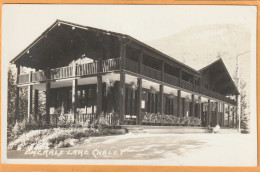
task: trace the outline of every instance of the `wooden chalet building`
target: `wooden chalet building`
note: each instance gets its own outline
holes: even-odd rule
[[[214,126],[218,124],[222,127],[237,127],[237,103],[235,99],[239,93],[222,60],[218,60],[198,71],[131,37],[127,35],[79,25],[58,20],[24,50],[11,61],[17,68],[16,116],[17,119],[19,115],[19,89],[28,88],[28,116],[32,114],[36,119],[42,116],[38,112],[40,91],[44,92],[46,101],[45,107],[46,111],[46,120],[49,124],[53,116],[57,115],[57,109],[62,108],[64,113],[71,122],[79,123],[91,118],[95,118],[102,113],[111,125],[167,125],[184,125],[180,120],[195,119],[199,121],[196,125],[205,126]],[[31,72],[21,73],[21,67],[27,67]]]

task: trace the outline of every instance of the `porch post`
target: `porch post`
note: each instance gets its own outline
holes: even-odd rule
[[[221,123],[221,127],[224,127],[225,115],[225,103],[223,103],[222,106],[222,116],[221,120],[222,118]]]
[[[46,81],[46,120],[48,126],[50,123],[50,81]]]
[[[30,120],[30,116],[32,113],[32,85],[29,85],[28,88],[28,98],[27,102],[28,100],[27,109],[27,114],[28,120]],[[31,81],[31,77],[32,71],[30,71],[29,74],[29,84]]]
[[[198,114],[200,121],[201,119],[201,96],[199,96],[198,99]]]
[[[211,102],[209,98],[208,100],[208,112],[206,124],[208,126],[210,126],[211,118]]]
[[[219,113],[218,115],[219,111],[219,102],[217,100],[216,105],[216,125],[220,125],[219,122]]]
[[[97,93],[97,104],[96,117],[98,117],[102,112],[102,87],[103,89],[102,84],[102,77],[103,76],[99,75],[97,77],[97,91],[96,89]]]
[[[195,105],[194,98],[194,94],[192,94],[191,97],[191,116],[195,117]]]
[[[163,98],[164,90],[164,86],[162,85],[160,85],[160,94],[159,98],[160,102],[159,106],[161,107],[159,107],[160,111],[159,111],[162,115],[164,111],[164,96]]]
[[[119,110],[120,120],[122,121],[124,120],[125,110],[125,73],[121,72],[123,73],[120,73],[119,91]]]
[[[179,117],[183,116],[181,114],[181,90],[178,90],[177,95],[178,93],[177,102],[177,112]]]
[[[230,127],[230,105],[228,105],[228,127]]]
[[[34,115],[35,121],[37,121],[38,111],[38,90],[35,89],[34,92]]]
[[[140,125],[141,125],[142,119],[142,115],[141,117],[142,113],[141,107],[142,99],[142,78],[138,78],[138,82],[137,97],[137,124]]]
[[[17,73],[16,79],[16,90],[15,105],[15,121],[18,120],[19,112],[19,98],[20,100],[19,95],[19,91],[20,89],[17,85],[19,82],[20,68],[20,67],[18,64],[16,68],[17,70],[16,75]]]
[[[76,87],[78,87],[78,83],[77,79],[73,79],[72,82],[72,114],[74,117],[74,123],[77,124],[78,124],[79,121],[77,120],[79,120],[77,112],[77,103],[78,99],[77,101],[78,97],[77,92],[78,88]]]
[[[232,128],[234,128],[234,117],[235,113],[234,115],[235,110],[233,106],[232,108]]]

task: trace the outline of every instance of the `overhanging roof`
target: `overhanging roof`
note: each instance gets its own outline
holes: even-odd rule
[[[58,20],[48,28],[37,38],[27,47],[20,53],[9,62],[16,64],[22,61],[23,60],[27,61],[28,60],[33,60],[33,58],[31,58],[25,57],[26,53],[29,52],[30,52],[30,50],[37,47],[37,44],[40,44],[41,41],[42,45],[44,41],[50,34],[49,33],[56,29],[59,26],[70,26],[75,27],[79,29],[90,31],[94,31],[105,35],[110,36],[120,37],[124,39],[127,39],[131,41],[135,42],[140,45],[160,55],[165,58],[174,62],[199,75],[200,73],[196,70],[180,62],[165,54],[146,44],[128,35],[123,34],[109,31],[104,30],[86,26],[84,26],[77,24],[60,20]],[[69,34],[66,34],[67,38]],[[44,44],[49,44],[47,43],[46,43]]]
[[[211,76],[210,78],[211,78],[216,86],[217,87],[221,90],[219,90],[223,95],[232,94],[239,95],[239,92],[235,84],[226,67],[222,59],[221,58],[199,70],[200,73],[203,74],[207,72],[209,72]]]

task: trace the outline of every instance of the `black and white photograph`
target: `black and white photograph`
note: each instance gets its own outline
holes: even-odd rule
[[[4,4],[2,14],[2,50],[1,75],[2,81],[1,152],[2,164],[38,164],[137,165],[194,166],[257,166],[256,60],[257,7],[237,5],[86,5]]]

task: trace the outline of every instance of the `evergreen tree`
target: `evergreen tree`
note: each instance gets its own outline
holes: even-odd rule
[[[15,95],[16,91],[15,80],[15,76],[12,70],[10,69],[12,68],[9,68],[8,73],[8,103],[7,116],[8,124],[10,125],[14,124],[15,116]]]
[[[239,67],[239,63],[237,62],[235,71],[234,76],[233,78],[238,89],[239,76],[240,78],[240,127],[242,131],[243,132],[248,133],[249,131],[249,126],[250,114],[249,110],[247,113],[247,110],[249,107],[247,103],[246,85],[246,83],[239,75],[238,77]]]

